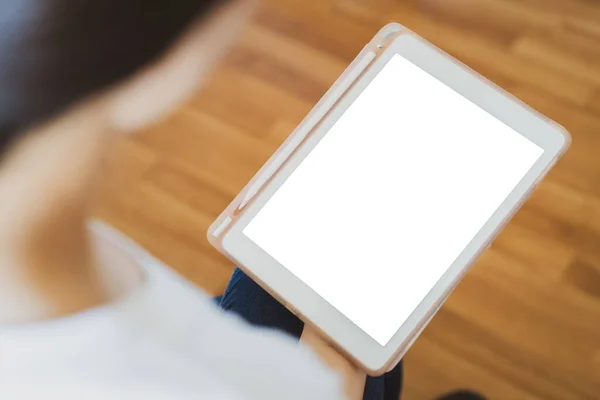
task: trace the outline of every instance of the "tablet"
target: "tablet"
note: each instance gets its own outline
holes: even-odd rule
[[[394,367],[476,259],[482,253],[567,148],[571,139],[565,130],[415,34],[397,24],[390,24],[380,31],[273,156],[209,229],[208,240],[281,302],[365,370],[375,376]]]

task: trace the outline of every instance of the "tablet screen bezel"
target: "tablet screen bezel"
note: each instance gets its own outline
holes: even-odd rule
[[[549,169],[569,144],[569,137],[561,128],[418,36],[411,33],[405,33],[398,36],[374,62],[273,177],[254,198],[222,237],[222,248],[251,275],[257,278],[274,292],[279,299],[315,325],[370,371],[378,371],[396,354],[397,350],[408,343],[425,319],[429,318],[461,278],[471,264],[489,243]],[[480,107],[543,149],[543,154],[424,299],[386,345],[382,346],[243,234],[243,230],[272,196],[374,78],[396,54],[402,56]]]

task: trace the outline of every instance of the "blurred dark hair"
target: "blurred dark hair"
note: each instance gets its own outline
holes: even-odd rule
[[[221,0],[0,0],[0,152],[24,129],[58,113],[79,100],[127,77],[162,54],[187,26]]]

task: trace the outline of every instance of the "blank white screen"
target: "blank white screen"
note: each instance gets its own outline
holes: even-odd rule
[[[395,55],[243,231],[245,235],[379,343],[386,344],[543,153],[542,149],[401,56]]]

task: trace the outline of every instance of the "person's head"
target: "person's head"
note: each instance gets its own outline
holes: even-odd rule
[[[109,149],[120,135],[137,131],[172,110],[196,89],[233,42],[254,8],[254,0],[0,0],[0,322],[29,321],[79,310],[104,300],[127,287],[127,283],[117,284],[119,273],[108,273],[97,266],[86,227],[86,221],[99,187],[98,183]]]
[[[28,230],[30,225],[51,224],[72,213],[73,205],[89,194],[107,148],[116,134],[136,131],[170,111],[195,90],[241,30],[253,7],[252,0],[1,0],[0,5],[0,225],[14,230],[12,235],[0,228],[0,246],[9,247],[11,238],[19,238],[18,229]]]
[[[182,63],[188,64],[189,68],[178,71],[187,73],[185,87],[190,88],[227,47],[248,11],[243,0],[110,0],[97,1],[79,0],[3,0],[0,4],[0,142],[0,148],[27,129],[63,112],[88,97],[118,86],[137,77],[139,88],[148,83],[147,93],[161,81],[170,79],[174,68],[183,68]],[[172,80],[160,86],[162,93],[169,92],[168,86],[181,84]],[[149,68],[156,70],[156,76],[148,76],[143,82],[142,73]],[[177,50],[179,46],[179,60],[173,60]],[[187,34],[187,49],[184,49],[184,35]],[[153,105],[157,110],[164,107]]]

